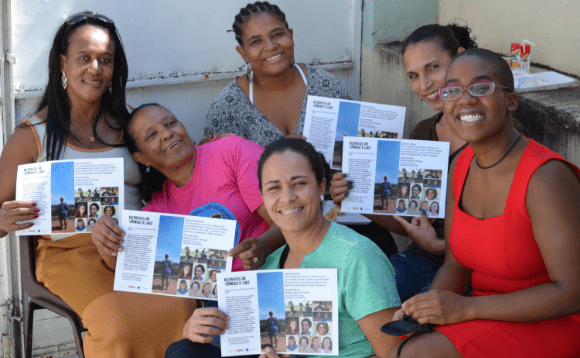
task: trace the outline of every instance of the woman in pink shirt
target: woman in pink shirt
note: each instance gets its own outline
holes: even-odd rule
[[[222,217],[237,220],[239,227],[239,244],[227,254],[234,256],[233,271],[256,269],[262,265],[267,255],[282,245],[284,240],[277,226],[272,224],[271,220],[264,207],[259,190],[257,174],[257,163],[263,150],[261,146],[237,136],[230,136],[196,147],[185,128],[168,110],[157,104],[145,104],[135,109],[128,120],[125,131],[126,143],[134,158],[139,164],[143,179],[141,190],[143,199],[149,203],[142,210],[148,211],[187,215],[206,210],[217,211]],[[124,232],[112,219],[104,215],[99,220],[95,226],[92,237],[95,244],[109,254],[106,263],[114,270],[117,252],[124,251],[122,247]]]

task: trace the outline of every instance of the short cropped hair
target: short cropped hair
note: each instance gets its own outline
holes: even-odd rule
[[[494,69],[496,75],[500,83],[499,84],[508,88],[513,92],[514,90],[514,80],[512,72],[507,62],[503,58],[502,56],[492,51],[485,49],[476,48],[467,50],[455,56],[451,61],[448,67],[448,73],[454,62],[466,57],[474,58],[491,65]]]

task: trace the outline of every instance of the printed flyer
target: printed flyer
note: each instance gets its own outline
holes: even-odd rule
[[[234,247],[237,221],[227,219],[168,214],[140,211],[125,210],[122,215],[121,227],[126,231],[124,250],[118,254],[114,287],[118,291],[123,291],[188,297],[216,301],[218,296],[217,274],[221,272],[231,272],[232,258],[226,255],[229,250]]]
[[[256,354],[261,354],[268,345],[280,354],[328,355],[332,356],[339,355],[337,269],[286,269],[276,270],[250,271],[218,274],[218,283],[220,290],[218,301],[219,308],[228,314],[230,327],[221,337],[221,353],[223,357]]]
[[[423,210],[428,217],[437,218],[444,218],[445,212],[446,190],[449,156],[449,142],[414,140],[403,140],[368,138],[346,137],[344,143],[344,150],[343,159],[344,165],[343,172],[347,173],[349,180],[353,180],[353,188],[348,196],[341,204],[342,212],[410,216],[420,216]]]
[[[34,225],[28,229],[17,231],[16,235],[51,235],[52,239],[57,240],[78,233],[91,232],[94,225],[99,217],[104,214],[111,215],[117,222],[124,207],[124,173],[123,158],[108,158],[106,159],[89,159],[66,161],[51,161],[31,164],[19,165],[17,175],[16,200],[35,201],[40,212],[38,218],[32,221]]]
[[[371,103],[314,96],[309,96],[307,104],[303,134],[314,147],[323,154],[333,169],[340,169],[344,166],[342,162],[343,154],[343,142],[345,136],[350,136],[370,138],[388,138],[401,139],[403,134],[406,108],[404,107]]]

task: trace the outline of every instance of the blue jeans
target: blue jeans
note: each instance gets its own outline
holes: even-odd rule
[[[438,256],[428,256],[417,254],[406,249],[400,253],[392,256],[389,259],[395,271],[397,289],[402,303],[416,294],[427,292],[438,270],[444,261]]]
[[[165,358],[221,358],[221,352],[220,348],[210,344],[195,343],[187,339],[184,339],[179,341],[175,342],[168,347],[165,354]],[[253,355],[251,356],[245,356],[240,358],[257,358],[257,355]]]

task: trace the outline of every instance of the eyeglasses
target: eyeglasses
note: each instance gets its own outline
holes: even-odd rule
[[[71,15],[65,22],[69,25],[73,25],[81,22],[87,19],[88,18],[94,18],[108,24],[114,24],[113,20],[101,14],[89,11],[86,11]]]
[[[439,91],[440,97],[446,100],[453,100],[457,99],[461,97],[464,89],[468,89],[467,90],[471,96],[479,97],[483,97],[492,94],[495,90],[496,87],[504,88],[511,91],[510,87],[496,85],[495,83],[491,82],[481,82],[465,87],[455,86],[451,86],[440,88]]]

